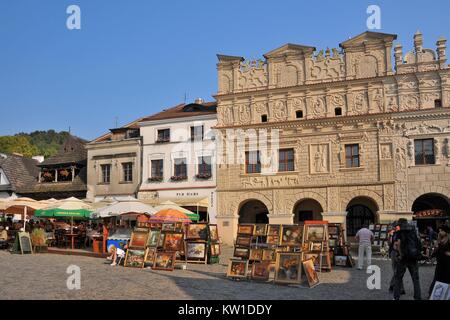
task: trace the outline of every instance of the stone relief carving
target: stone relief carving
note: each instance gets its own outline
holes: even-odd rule
[[[393,210],[395,209],[394,194],[395,194],[394,185],[384,185],[384,206],[385,210]]]
[[[381,159],[384,160],[388,160],[392,159],[392,144],[390,143],[384,143],[386,144],[381,144],[380,147]]]
[[[271,103],[272,117],[273,119],[279,121],[286,120],[287,118],[287,108],[285,102],[281,101],[275,101]]]
[[[377,89],[375,89],[372,93],[372,104],[374,108],[373,109],[374,112],[383,112],[384,110],[384,100],[383,89],[379,88]]]
[[[324,98],[320,97],[312,97],[314,98],[310,98],[311,104],[311,111],[309,114],[310,118],[319,118],[325,116],[326,112],[326,107]]]
[[[329,158],[330,160],[329,153],[329,144],[316,144],[314,145],[310,145],[310,170],[311,174],[329,173]]]
[[[436,164],[440,164],[441,156],[441,151],[440,140],[438,138],[434,138],[434,144],[435,162]]]
[[[238,86],[240,90],[252,89],[267,86],[268,82],[267,71],[267,66],[264,61],[260,60],[249,60],[241,63],[240,68],[238,71]]]
[[[242,104],[244,105],[239,105],[236,107],[237,111],[238,124],[246,124],[250,123],[251,119],[251,113],[250,106],[248,105],[246,105]]]
[[[419,109],[419,102],[420,102],[419,98],[417,94],[410,94],[406,95],[400,96],[400,111],[406,111],[415,110]]]
[[[416,126],[410,128],[406,130],[405,135],[407,136],[414,135],[418,135],[434,133],[440,133],[444,130],[442,128],[434,125],[429,125],[422,122],[422,123]]]
[[[397,182],[403,181],[406,180],[407,174],[406,172],[407,168],[407,157],[405,149],[403,148],[398,147],[396,150],[395,159],[395,167],[396,169],[395,174],[395,178]]]
[[[354,64],[353,63],[354,74],[355,74],[357,78],[367,78],[376,77],[378,74],[378,61],[376,57],[372,55],[366,55],[362,54],[355,57]]]
[[[227,107],[223,106],[218,109],[218,110],[220,122],[223,125],[232,125],[234,121],[233,112],[232,107]]]
[[[358,115],[367,113],[368,109],[367,103],[366,94],[365,92],[357,92],[353,94],[353,104],[352,113]]]
[[[448,159],[447,164],[449,167],[450,165],[450,138],[446,138],[446,155]]]
[[[333,55],[332,57],[329,49],[327,49],[324,56],[324,50],[321,50],[315,57],[311,57],[308,62],[310,76],[310,80],[315,81],[321,81],[338,80],[344,76],[345,69],[345,65],[343,57],[336,49],[332,49]]]

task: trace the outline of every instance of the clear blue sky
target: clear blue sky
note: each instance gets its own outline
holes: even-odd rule
[[[217,88],[216,69],[217,53],[255,58],[288,42],[315,46],[319,48],[337,47],[339,43],[366,30],[366,9],[369,4],[378,4],[382,10],[382,32],[398,34],[405,51],[411,48],[413,35],[418,28],[424,33],[425,46],[434,48],[439,35],[450,39],[450,0],[434,1],[366,1],[362,0],[330,1],[266,1],[209,0],[205,1],[97,0],[1,0],[0,8],[0,135],[51,129],[66,130],[70,127],[73,133],[86,139],[93,139],[115,126],[116,116],[120,125],[181,102],[187,92],[189,102],[199,96],[210,101]],[[81,30],[67,30],[66,25],[66,9],[71,3],[81,7]]]

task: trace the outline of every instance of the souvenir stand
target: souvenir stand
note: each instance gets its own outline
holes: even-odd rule
[[[191,223],[186,228],[186,258],[189,263],[218,263],[221,249],[220,247],[218,231],[217,225],[206,223]]]
[[[373,231],[374,237],[373,245],[376,249],[375,252],[382,253],[382,254],[388,251],[389,244],[388,242],[390,227],[390,225],[386,224],[373,224],[369,225],[369,230]]]
[[[233,257],[228,265],[227,277],[234,280],[250,280],[297,285],[301,283],[302,268],[310,287],[317,285],[319,281],[316,270],[331,270],[331,262],[328,250],[328,237],[327,222],[321,221],[308,221],[304,224],[282,225],[250,224],[239,224],[238,228]]]

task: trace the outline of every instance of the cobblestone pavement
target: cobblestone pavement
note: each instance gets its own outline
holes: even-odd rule
[[[368,290],[366,283],[369,274],[355,268],[335,268],[332,272],[319,274],[321,283],[313,288],[307,288],[305,282],[300,286],[291,286],[245,281],[236,282],[226,278],[227,263],[231,253],[231,248],[224,248],[224,253],[219,264],[211,265],[203,265],[189,264],[187,270],[176,270],[172,272],[117,267],[111,267],[104,259],[50,254],[18,255],[0,251],[0,299],[158,299],[162,300],[173,299],[294,299],[336,299],[391,300],[392,296],[388,292],[388,286],[392,274],[390,261],[374,258],[373,263],[381,267],[381,290]],[[66,281],[69,276],[66,272],[68,266],[73,264],[81,267],[81,290],[67,290]],[[434,271],[433,266],[424,266],[419,269],[423,298],[427,297],[428,290]],[[403,299],[412,299],[413,292],[411,279],[408,272],[405,276],[405,287],[407,294]]]

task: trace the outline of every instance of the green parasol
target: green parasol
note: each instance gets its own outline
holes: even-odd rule
[[[56,208],[53,208],[49,209],[44,209],[36,210],[34,215],[36,216],[34,217],[49,218],[53,218],[51,217],[60,218],[74,218],[89,219],[90,217],[91,211],[86,209],[81,209],[71,210]]]

